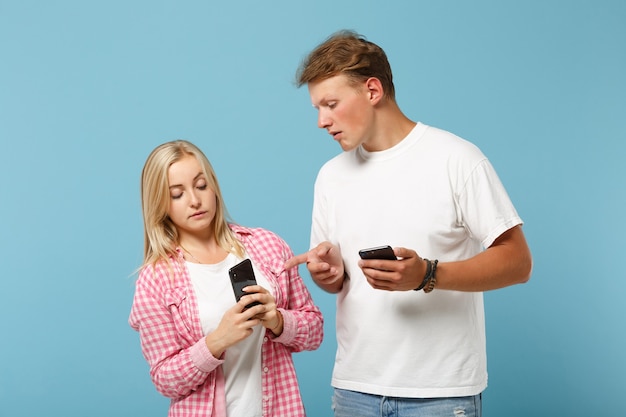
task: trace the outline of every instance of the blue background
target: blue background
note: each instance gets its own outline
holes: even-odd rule
[[[167,402],[152,387],[136,334],[127,324],[136,270],[142,260],[142,229],[139,194],[139,172],[149,152],[159,143],[181,137],[199,144],[214,164],[232,217],[243,225],[267,227],[283,236],[297,253],[307,250],[314,178],[320,165],[341,149],[317,126],[306,88],[297,89],[293,83],[296,67],[307,52],[334,31],[343,28],[357,29],[386,50],[394,71],[398,103],[409,117],[453,132],[477,144],[492,161],[526,223],[524,229],[535,258],[534,275],[528,284],[487,293],[486,304],[490,384],[484,395],[484,416],[607,416],[622,413],[626,387],[625,281],[626,189],[626,3],[622,1],[376,1],[368,0],[270,1],[14,1],[0,0],[0,215],[2,222],[0,245],[0,416],[166,416]],[[330,377],[334,355],[334,297],[318,290],[303,267],[303,276],[326,317],[326,338],[320,350],[294,355],[306,405],[311,416],[330,416]]]

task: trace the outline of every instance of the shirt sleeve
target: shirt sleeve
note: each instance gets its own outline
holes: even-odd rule
[[[320,345],[323,338],[323,319],[320,309],[314,303],[310,293],[299,274],[297,266],[287,270],[284,267],[285,262],[293,256],[292,250],[283,239],[271,232],[261,229],[256,229],[253,238],[247,240],[246,248],[250,255],[256,257],[255,261],[259,260],[266,265],[279,293],[276,296],[277,306],[283,315],[284,323],[283,331],[280,336],[273,338],[274,342],[282,343],[294,352],[305,350],[316,350]]]
[[[323,318],[320,310],[313,300],[311,295],[298,272],[298,268],[295,267],[289,270],[284,270],[281,274],[283,285],[287,290],[287,301],[284,311],[284,328],[288,331],[284,332],[287,336],[294,336],[289,340],[284,343],[293,349],[293,351],[314,350],[319,347],[323,339]],[[285,245],[285,261],[293,256],[291,249]]]
[[[197,338],[188,322],[189,316],[186,312],[188,302],[184,288],[169,288],[166,281],[171,279],[166,267],[158,267],[147,266],[141,271],[137,283],[129,320],[130,326],[139,332],[142,352],[150,367],[150,375],[158,391],[164,396],[175,399],[187,396],[207,381],[209,377],[214,377],[214,370],[222,361],[213,357],[207,347],[203,337]]]
[[[480,241],[483,247],[487,248],[505,231],[517,225],[522,224],[522,220],[518,214],[495,170],[490,162],[485,158],[474,168],[466,179],[459,195],[459,204],[462,215],[462,222],[474,238]]]

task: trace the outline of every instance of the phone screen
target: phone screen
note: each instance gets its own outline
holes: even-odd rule
[[[359,251],[359,256],[363,259],[373,259],[394,260],[398,260],[394,253],[392,248],[388,244],[383,246],[375,247],[371,248],[363,249]]]
[[[245,287],[257,284],[250,259],[246,259],[229,269],[229,273],[232,286],[237,303],[242,296],[246,294],[243,290]],[[260,303],[255,301],[245,307],[248,308],[260,304]]]

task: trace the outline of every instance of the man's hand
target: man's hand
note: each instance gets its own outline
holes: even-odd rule
[[[421,284],[426,271],[427,264],[415,251],[405,248],[398,247],[393,249],[398,260],[360,260],[358,265],[362,270],[369,284],[376,289],[391,291],[406,291],[415,289]]]
[[[305,263],[312,278],[317,285],[324,290],[331,293],[336,293],[340,291],[342,287],[345,275],[343,261],[339,247],[326,241],[307,252],[290,258],[285,264],[285,269],[290,269],[299,265]]]

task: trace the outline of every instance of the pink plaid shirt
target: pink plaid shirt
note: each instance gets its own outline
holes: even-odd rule
[[[224,359],[213,357],[207,348],[198,313],[197,299],[180,248],[177,257],[172,259],[173,277],[166,262],[160,262],[155,266],[145,266],[140,270],[129,320],[131,327],[139,332],[142,352],[149,364],[151,377],[158,391],[171,400],[168,416],[203,417],[226,417],[224,389],[224,377],[220,366]],[[230,225],[237,237],[243,244],[250,258],[264,273],[272,285],[276,303],[284,318],[284,331],[278,338],[267,329],[262,346],[262,403],[263,417],[296,417],[305,415],[294,366],[291,356],[292,352],[318,349],[323,337],[323,320],[320,310],[314,303],[296,268],[286,271],[283,263],[292,256],[292,251],[280,237],[267,230]]]

